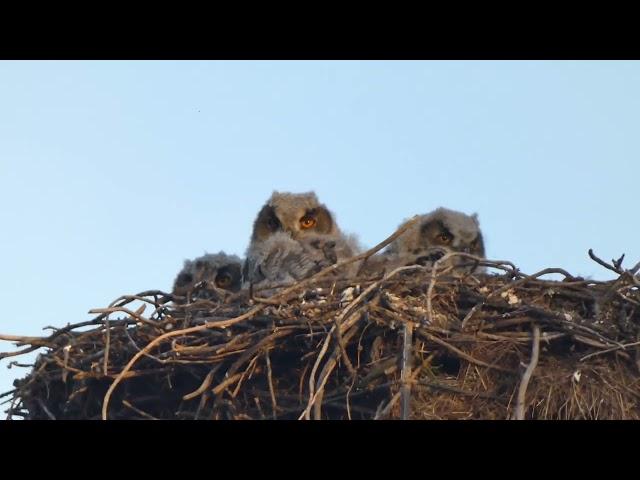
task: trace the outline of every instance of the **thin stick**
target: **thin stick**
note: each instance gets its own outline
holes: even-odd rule
[[[273,384],[272,375],[272,371],[269,353],[267,348],[265,352],[266,361],[267,365],[268,377],[269,387],[272,404],[272,410],[273,420],[277,419],[277,407],[275,394]]]
[[[380,412],[375,415],[374,420],[379,420],[385,418],[389,413],[395,404],[397,403],[401,396],[402,389],[400,389],[392,398],[384,408]],[[421,370],[420,367],[413,372],[413,373],[408,381],[414,383],[416,379]]]
[[[591,354],[586,355],[581,358],[580,359],[581,362],[586,360],[586,359],[590,358],[607,353],[619,350],[624,349],[627,347],[631,347],[640,345],[640,342],[635,342],[631,343],[625,344],[604,350],[591,353]]]
[[[117,312],[125,313],[131,317],[145,324],[152,326],[156,328],[161,328],[157,323],[146,318],[142,316],[139,312],[139,310],[135,312],[123,307],[112,307],[110,308],[99,308],[93,309],[88,312],[90,314],[109,314]]]
[[[212,368],[205,378],[203,382],[198,389],[190,393],[183,396],[183,400],[190,400],[199,396],[205,393],[210,386],[213,380],[214,376],[217,371],[222,365],[220,362],[219,364]]]
[[[2,393],[0,393],[0,398],[2,398],[9,395],[13,394],[19,389],[15,389]]]
[[[336,340],[338,344],[342,358],[349,372],[354,379],[358,375],[353,365],[348,356],[346,349],[345,342],[342,335],[341,330],[341,325],[336,318],[337,326],[335,332]]]
[[[160,295],[168,297],[173,297],[173,295],[157,290],[152,290],[143,292],[136,295],[124,295],[119,297],[110,303],[107,307],[112,307],[116,305],[119,301],[123,301],[119,306],[129,303],[132,301],[137,300],[150,304],[156,307],[159,307],[159,302],[153,301],[145,297],[152,296],[156,297]]]
[[[44,403],[41,398],[37,398],[37,401],[40,406],[43,410],[50,420],[56,420],[56,418],[50,411]]]
[[[459,388],[436,382],[430,381],[419,381],[417,382],[412,382],[418,387],[422,387],[430,389],[441,390],[465,396],[476,398],[490,399],[495,400],[499,400],[499,396],[488,393],[467,391]]]
[[[620,275],[620,274],[624,273],[620,269],[610,265],[605,262],[594,254],[593,249],[589,249],[588,251],[589,257],[597,263],[606,268]]]
[[[519,386],[515,410],[515,420],[524,420],[525,414],[525,409],[526,391],[531,377],[538,363],[540,339],[540,327],[537,325],[533,325],[533,337],[532,354],[530,362],[523,375]]]
[[[322,401],[324,394],[324,388],[331,373],[337,364],[337,359],[340,354],[339,346],[336,346],[331,356],[325,364],[320,374],[320,378],[316,386],[317,391],[312,398],[312,402],[314,409],[314,419],[319,420],[321,419],[321,411]],[[357,330],[353,328],[346,332],[345,333],[345,338],[348,342],[355,334]],[[360,318],[359,314],[356,318]]]
[[[0,340],[8,341],[12,342],[16,342],[23,345],[27,344],[34,345],[39,343],[43,343],[47,340],[47,337],[23,336],[0,334]]]
[[[0,360],[4,359],[9,357],[18,356],[29,353],[33,351],[43,347],[45,345],[35,345],[37,346],[32,346],[24,349],[12,352],[0,352]]]
[[[422,336],[431,341],[445,347],[459,356],[470,363],[492,369],[508,373],[515,373],[514,371],[497,365],[489,364],[480,360],[478,360],[455,347],[451,345],[443,340],[427,332],[422,329],[417,330],[418,335]]]
[[[105,324],[105,347],[104,352],[103,371],[105,375],[108,375],[109,352],[110,350],[110,328],[108,315],[104,318]],[[68,356],[68,350],[66,350],[67,354]]]
[[[123,405],[137,413],[145,418],[146,418],[150,420],[159,420],[159,419],[147,413],[136,407],[126,400],[122,400]]]
[[[484,302],[480,302],[470,309],[470,310],[464,318],[461,323],[460,328],[461,331],[464,331],[468,322],[476,312],[479,309],[484,305]]]
[[[408,381],[411,375],[412,361],[413,328],[413,322],[405,322],[403,335],[404,339],[403,346],[402,359],[401,382],[402,412],[401,416],[402,420],[408,420],[410,413],[411,384]]]
[[[212,392],[215,395],[219,395],[225,389],[232,384],[241,379],[241,378],[244,374],[244,372],[240,373],[238,373],[228,378],[213,389]]]

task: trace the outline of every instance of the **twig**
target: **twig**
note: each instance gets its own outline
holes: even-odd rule
[[[136,407],[126,400],[122,400],[123,405],[129,408],[145,418],[152,420],[159,420],[159,419],[147,413]]]
[[[425,331],[421,327],[417,331],[418,335],[424,337],[429,340],[442,346],[453,352],[457,355],[470,363],[503,372],[510,373],[515,373],[514,371],[497,365],[489,364],[480,360],[478,360],[469,355],[439,338]]]
[[[402,359],[401,382],[402,412],[401,417],[403,421],[409,419],[410,411],[411,386],[408,382],[411,375],[412,361],[413,328],[412,322],[405,322],[403,330],[403,344]]]
[[[243,371],[242,376],[237,383],[235,388],[231,394],[231,398],[236,398],[245,379],[246,378],[250,378],[253,374],[257,367],[259,358],[259,355],[254,355],[252,359],[249,362],[247,368]]]
[[[340,354],[340,350],[339,346],[336,346],[332,354],[325,364],[320,374],[320,377],[317,383],[315,394],[310,395],[310,402],[305,411],[301,416],[304,415],[308,420],[310,406],[312,405],[314,409],[314,419],[318,420],[321,419],[321,409],[325,386],[331,373],[337,364],[337,359]],[[351,328],[349,331],[345,332],[345,340],[348,341],[353,337],[356,332],[356,328]],[[360,318],[359,314],[352,318]]]
[[[183,400],[190,400],[199,396],[205,393],[210,386],[213,380],[215,373],[219,370],[223,363],[220,363],[213,367],[207,375],[202,383],[199,388],[192,392],[183,396]]]
[[[110,328],[108,315],[104,318],[105,324],[105,346],[104,353],[103,370],[105,375],[108,375],[109,352],[110,350]],[[68,349],[66,352],[68,353]]]
[[[43,346],[46,345],[48,338],[46,337],[24,336],[14,335],[0,334],[0,340],[15,342],[19,345],[25,345],[27,344],[34,345],[38,344]]]
[[[88,312],[90,314],[109,314],[119,312],[125,313],[131,317],[143,323],[151,326],[155,328],[162,328],[158,323],[145,318],[138,312],[139,310],[135,312],[123,307],[112,307],[110,308],[99,308],[93,309]]]
[[[622,265],[625,255],[626,254],[622,254],[617,260],[612,260],[612,263],[615,268],[621,271],[622,271]]]
[[[473,316],[475,314],[477,310],[481,309],[484,304],[484,301],[478,303],[473,307],[470,310],[465,316],[462,321],[460,327],[460,331],[464,331],[468,322]]]
[[[387,404],[384,408],[383,408],[375,415],[374,420],[379,420],[384,419],[399,400],[401,396],[402,389],[400,389],[392,398]],[[413,372],[408,381],[414,383],[421,371],[420,367]]]
[[[212,388],[212,393],[215,395],[219,395],[225,389],[237,381],[241,379],[244,374],[244,372],[240,373],[238,373],[228,378],[222,382],[213,389]]]
[[[334,332],[335,334],[337,343],[340,350],[341,356],[344,362],[347,369],[353,378],[356,378],[357,374],[356,370],[353,365],[349,358],[347,353],[344,339],[341,332],[341,323],[337,317],[336,322],[337,327]]]
[[[160,296],[169,297],[173,297],[173,295],[164,292],[159,290],[151,290],[132,295],[124,295],[119,297],[110,303],[107,307],[112,307],[116,305],[119,301],[124,301],[118,306],[122,306],[133,301],[138,300],[152,305],[158,307],[161,302],[149,300],[147,297],[152,296],[156,297]]]
[[[56,420],[56,418],[50,411],[44,403],[42,399],[41,398],[37,398],[36,400],[47,416],[50,420]]]
[[[429,381],[416,381],[418,382],[413,382],[417,387],[421,387],[433,389],[446,391],[457,394],[470,397],[477,398],[489,399],[494,400],[499,400],[499,397],[496,395],[480,392],[472,392],[437,382]]]
[[[20,350],[13,352],[0,352],[0,360],[10,357],[17,356],[29,353],[43,347],[44,345],[43,346],[37,345],[38,346],[33,346]]]
[[[580,358],[581,363],[589,358],[590,358],[607,353],[615,351],[622,350],[628,347],[631,347],[640,345],[640,340],[639,342],[635,342],[621,345],[611,348],[591,353]]]
[[[6,396],[11,395],[17,391],[19,389],[14,389],[0,394],[0,398],[2,398]]]
[[[526,391],[531,377],[538,363],[540,340],[540,329],[538,325],[534,325],[533,328],[532,356],[530,362],[523,375],[519,386],[515,411],[515,420],[524,420],[525,412]]]
[[[589,257],[597,263],[606,268],[620,275],[624,272],[623,271],[615,266],[610,265],[605,262],[601,259],[595,255],[592,249],[588,250]]]
[[[269,387],[271,398],[272,403],[272,407],[273,419],[277,419],[277,407],[275,394],[273,385],[271,364],[268,349],[265,352],[268,376]]]
[[[291,334],[293,330],[290,328],[283,328],[278,330],[263,338],[254,345],[246,350],[226,372],[225,377],[231,376],[246,362],[250,359],[263,348],[268,348],[273,341],[277,339]]]

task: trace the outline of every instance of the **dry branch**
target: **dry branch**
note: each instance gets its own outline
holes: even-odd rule
[[[518,393],[515,414],[515,419],[524,421],[526,396],[526,392],[529,382],[538,363],[540,343],[540,330],[539,326],[535,325],[533,327],[532,354],[530,362],[527,367],[523,375],[518,389]]]

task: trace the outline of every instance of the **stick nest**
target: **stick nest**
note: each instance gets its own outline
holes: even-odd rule
[[[590,252],[594,260],[618,274],[617,280],[602,282],[577,278],[560,269],[547,269],[534,275],[525,275],[508,262],[481,262],[498,272],[465,276],[447,268],[404,267],[379,278],[361,278],[349,281],[318,275],[264,301],[243,292],[213,301],[184,302],[158,290],[119,298],[107,308],[90,311],[99,315],[92,320],[54,330],[48,337],[0,337],[15,342],[22,350],[0,354],[0,359],[44,348],[27,376],[15,382],[15,389],[2,395],[9,404],[8,416],[32,419],[427,419],[640,419],[640,282],[635,269],[623,270],[620,260],[607,265]],[[549,273],[560,274],[564,280],[542,280]]]

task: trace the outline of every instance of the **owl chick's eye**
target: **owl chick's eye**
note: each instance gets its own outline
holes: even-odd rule
[[[221,273],[217,275],[215,281],[215,285],[220,288],[227,288],[231,285],[232,281],[232,277],[229,273],[225,272],[226,273]]]
[[[449,244],[452,240],[453,236],[445,232],[441,232],[437,237],[437,240],[444,244]]]
[[[313,217],[309,215],[306,215],[300,219],[300,225],[302,229],[309,229],[315,227],[317,220]]]

